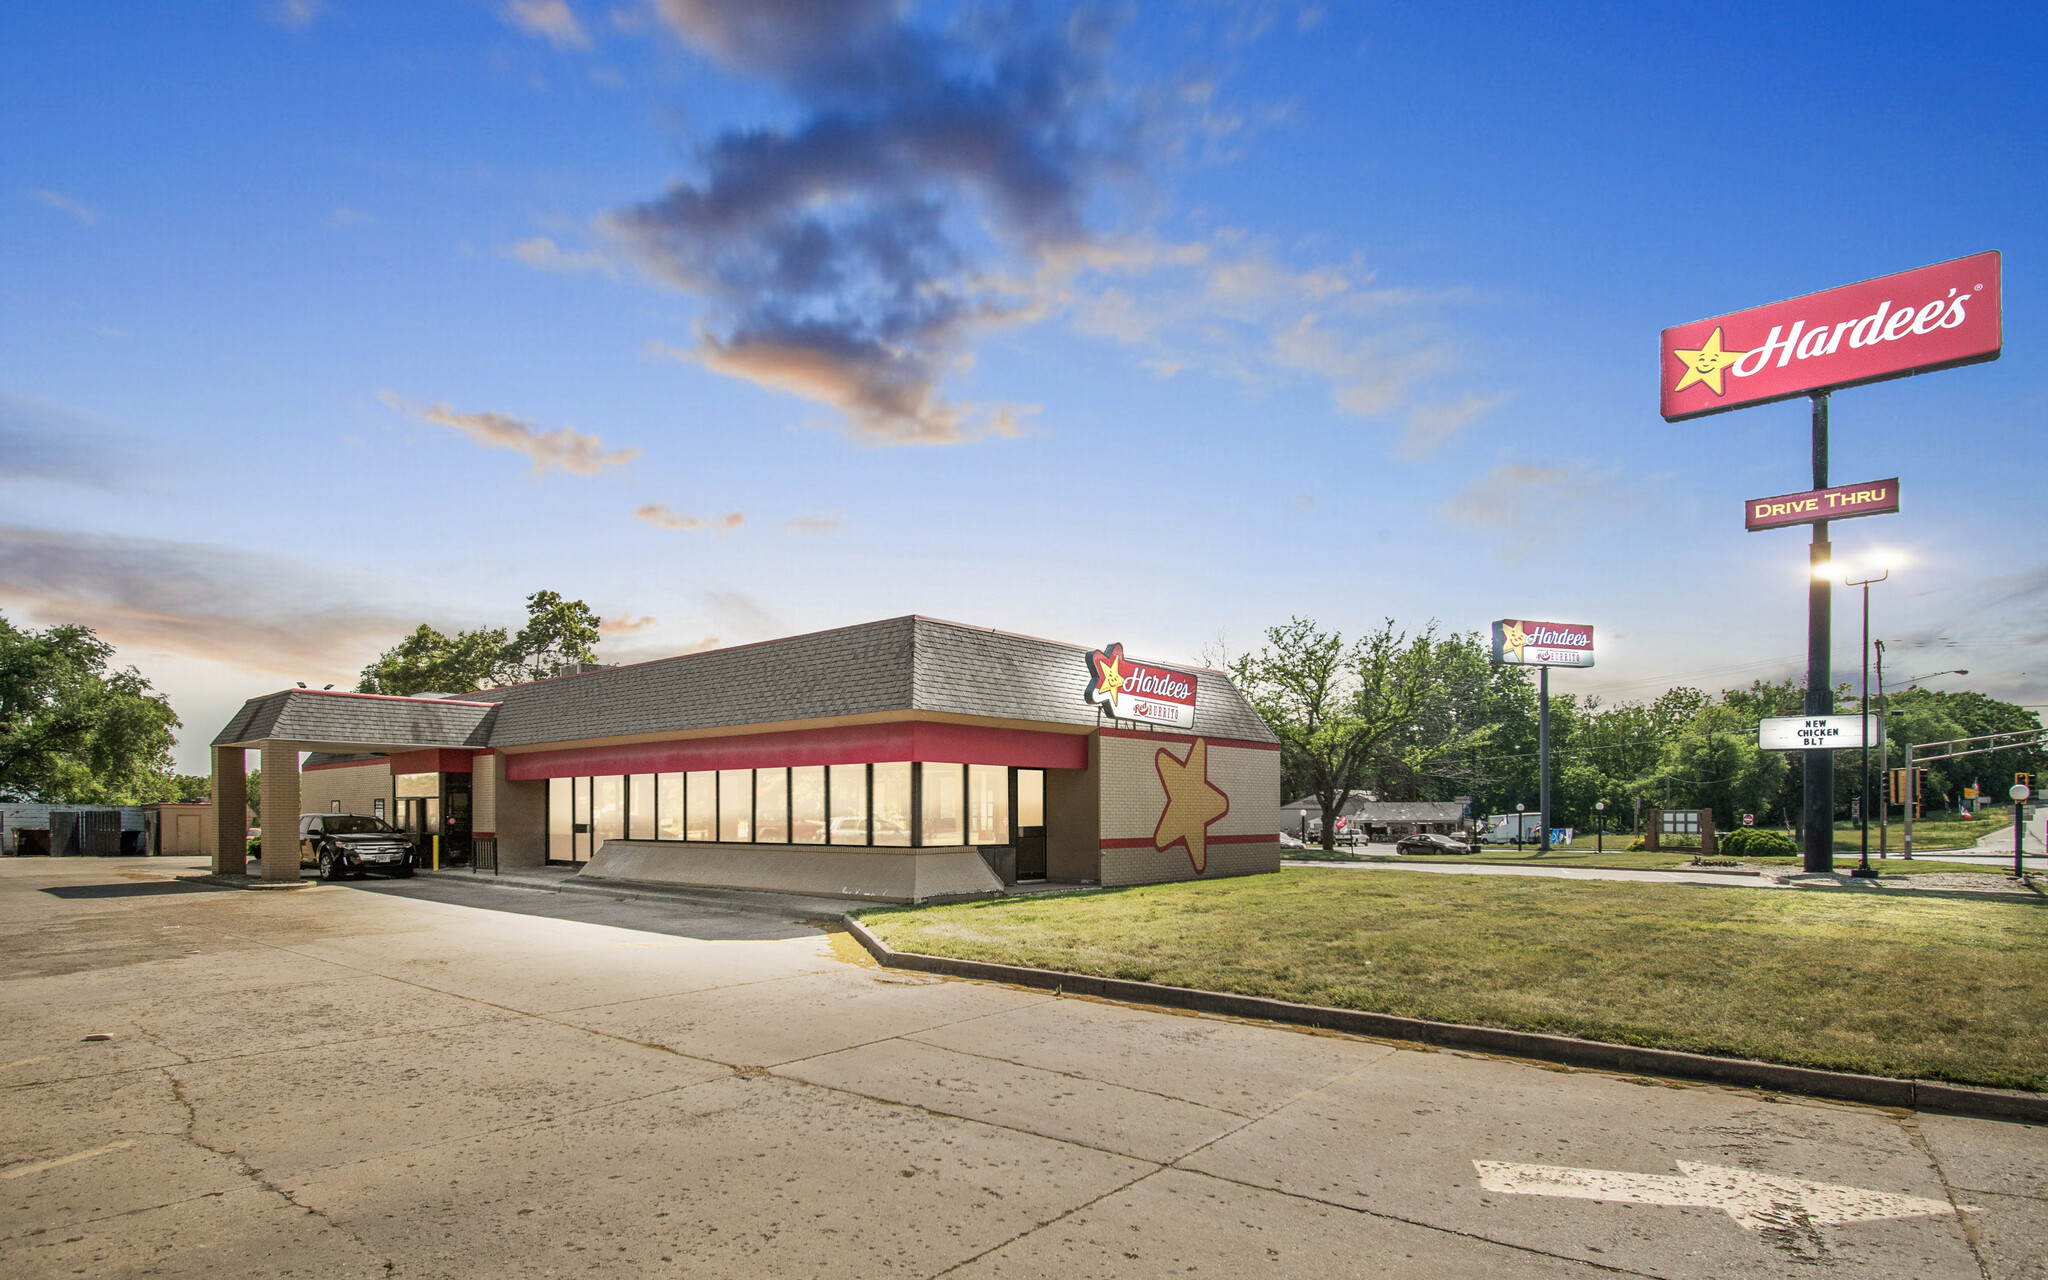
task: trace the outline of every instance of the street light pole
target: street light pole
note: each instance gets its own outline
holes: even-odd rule
[[[1878,640],[1874,644],[1880,703],[1879,720],[1882,735],[1880,745],[1879,776],[1885,780],[1880,793],[1880,860],[1888,859],[1888,835],[1890,800],[1888,709],[1883,677],[1884,641]]]
[[[1595,803],[1597,828],[1596,837],[1596,852],[1604,854],[1604,811],[1606,807],[1604,800]]]
[[[2023,783],[2017,783],[2009,789],[2009,795],[2013,802],[2014,814],[2014,879],[2024,881],[2023,855],[2025,802],[2031,794],[2030,788]]]
[[[1862,586],[1862,627],[1863,637],[1862,686],[1859,703],[1862,731],[1860,800],[1859,805],[1860,863],[1851,874],[1859,878],[1874,878],[1878,873],[1870,866],[1868,856],[1869,813],[1871,794],[1870,754],[1868,741],[1870,724],[1869,705],[1870,647],[1869,624],[1870,585],[1888,579],[1888,569],[1878,576],[1861,580],[1850,580],[1845,577],[1845,586]]]

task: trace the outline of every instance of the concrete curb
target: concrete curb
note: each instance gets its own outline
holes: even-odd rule
[[[1653,1075],[1911,1110],[1926,1110],[2039,1124],[2048,1123],[2048,1096],[1944,1083],[1880,1077],[1434,1021],[1065,972],[895,951],[848,915],[847,928],[881,965],[1201,1012],[1323,1028],[1380,1039],[1399,1040],[1633,1075]]]
[[[796,921],[811,919],[841,920],[849,906],[845,902],[766,892],[657,885],[631,881],[609,881],[582,884],[573,880],[551,881],[507,875],[474,874],[461,870],[417,870],[417,878],[463,884],[619,900],[680,903],[708,909]]]

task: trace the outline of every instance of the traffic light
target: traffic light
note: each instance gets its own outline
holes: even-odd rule
[[[1895,768],[1890,771],[1889,802],[1895,805],[1905,805],[1917,801],[1925,786],[1926,770],[1921,768],[1909,770],[1905,768]]]
[[[2026,786],[2031,790],[2035,788],[2036,773],[2030,772],[2016,772],[2015,777],[2015,784]]]

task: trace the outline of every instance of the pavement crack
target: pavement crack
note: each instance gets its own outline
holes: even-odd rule
[[[1091,1199],[1038,1222],[1015,1233],[1010,1237],[972,1255],[929,1274],[928,1280],[936,1280],[973,1264],[1038,1232],[1063,1221],[1133,1187],[1157,1174],[1167,1167],[1162,1165],[1148,1169]]]
[[[258,1189],[311,1216],[317,1217],[329,1228],[357,1245],[368,1256],[377,1258],[387,1273],[395,1270],[395,1263],[361,1237],[336,1221],[325,1211],[298,1199],[289,1191],[272,1180],[237,1151],[212,1145],[199,1137],[197,1108],[185,1093],[183,1083],[170,1065],[160,1068],[170,1087],[173,1100],[183,1112],[185,1119],[181,1136],[184,1141],[229,1163],[238,1175]]]
[[[1940,1182],[1945,1196],[1960,1225],[1966,1244],[1978,1269],[1981,1280],[1993,1280],[1993,1271],[1986,1256],[1984,1244],[1979,1228],[1958,1198],[1957,1191],[1931,1142],[1911,1112],[1898,1117],[1897,1122],[1913,1144],[1923,1153]]]

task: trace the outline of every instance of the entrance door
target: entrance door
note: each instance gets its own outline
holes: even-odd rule
[[[442,834],[442,866],[468,866],[471,859],[471,792],[469,778],[449,775],[444,785],[445,791],[444,817],[440,827]]]
[[[1047,844],[1044,811],[1044,771],[1020,768],[1015,771],[1016,795],[1012,808],[1016,823],[1016,875],[1019,880],[1044,880],[1047,875]]]

